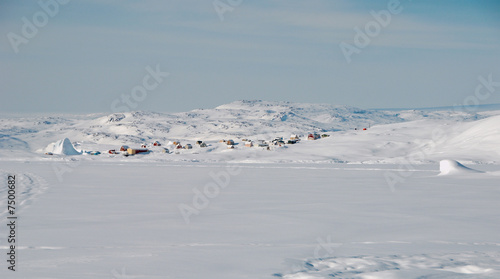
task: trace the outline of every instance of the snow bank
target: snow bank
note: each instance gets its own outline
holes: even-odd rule
[[[454,160],[441,160],[440,163],[440,175],[451,175],[458,174],[477,173],[483,173],[480,171],[469,168]]]
[[[67,155],[80,155],[82,154],[81,150],[80,152],[75,149],[71,142],[68,138],[64,138],[63,140],[60,140],[54,143],[49,144],[46,149],[46,152],[50,152],[54,154]]]
[[[487,253],[475,252],[464,252],[462,253],[420,254],[411,255],[399,254],[387,256],[369,256],[363,255],[351,257],[341,257],[311,260],[312,261],[304,261],[301,265],[297,264],[295,268],[301,271],[299,271],[288,274],[279,274],[281,278],[288,279],[346,278],[380,279],[381,278],[387,279],[400,278],[495,278],[496,271],[495,269],[500,263],[495,256]],[[478,275],[474,277],[465,276],[470,274]]]
[[[461,133],[450,139],[450,140],[447,144],[450,149],[461,150],[467,150],[491,156],[496,157],[500,154],[500,145],[498,144],[500,141],[500,116],[493,116],[483,119],[468,123],[465,128]]]

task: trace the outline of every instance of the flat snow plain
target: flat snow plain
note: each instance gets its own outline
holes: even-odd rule
[[[122,163],[84,161],[74,164],[33,161],[17,162],[0,162],[1,175],[17,174],[19,187],[18,236],[18,259],[16,272],[9,271],[5,260],[0,271],[0,278],[308,278],[500,278],[500,230],[500,193],[497,165],[477,165],[473,167],[486,172],[440,177],[437,164],[420,164],[408,172],[397,165],[381,164],[254,164],[126,162]],[[196,189],[201,191],[223,173],[228,173],[228,166],[233,171],[228,180],[218,181],[224,187],[186,221],[179,210],[179,204],[193,206]],[[385,177],[388,172],[405,174],[404,180],[390,186]],[[7,258],[6,230],[4,224],[0,239],[3,255]],[[58,177],[55,170],[70,166],[71,170]],[[6,193],[3,188],[0,194],[1,206],[5,207]],[[5,224],[6,211],[0,211]]]

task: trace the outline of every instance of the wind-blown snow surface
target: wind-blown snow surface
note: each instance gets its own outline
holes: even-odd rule
[[[487,173],[472,178],[440,176],[437,165],[420,165],[393,192],[384,179],[384,173],[397,170],[398,166],[391,165],[299,164],[238,164],[241,168],[237,175],[231,175],[228,184],[186,223],[179,210],[179,204],[193,205],[196,189],[203,192],[206,185],[214,182],[213,177],[227,170],[227,165],[192,163],[176,164],[132,163],[122,164],[85,161],[75,165],[66,163],[18,162],[0,163],[3,174],[14,173],[27,177],[19,182],[20,192],[29,191],[39,194],[29,197],[30,204],[20,206],[18,229],[18,272],[8,271],[6,262],[0,265],[0,278],[217,278],[221,279],[260,278],[494,278],[500,277],[499,198],[498,176]],[[28,179],[31,172],[44,177],[49,185],[45,190],[38,179]],[[7,252],[6,230],[0,239],[3,254]],[[492,165],[480,165],[479,169],[490,172],[499,168]],[[59,181],[55,169],[70,168]],[[0,194],[1,201],[7,200],[4,189]]]
[[[485,111],[476,113],[445,111],[372,111],[326,105],[255,101],[241,101],[211,109],[172,114],[136,112],[110,115],[5,117],[0,119],[0,173],[4,182],[9,173],[17,176],[17,272],[8,271],[6,261],[0,265],[0,278],[212,278],[216,279],[265,278],[500,278],[500,217],[500,165],[500,111]],[[134,147],[158,140],[164,144],[171,140],[193,144],[194,148],[169,154],[159,152],[162,147],[151,147],[153,153],[128,157],[113,154],[91,155],[43,155],[45,146],[65,138],[78,150],[108,151],[124,144]],[[311,132],[327,133],[330,137],[271,149],[244,147],[241,138],[270,139],[295,133],[302,135]],[[0,215],[5,229],[8,191],[2,186],[0,193]],[[7,257],[7,232],[0,229],[0,251]],[[235,150],[217,141],[222,138],[236,140]],[[209,146],[203,149],[194,144],[194,140],[206,140]],[[440,175],[440,162],[447,162],[443,165],[452,175]],[[466,171],[458,162],[479,172]]]

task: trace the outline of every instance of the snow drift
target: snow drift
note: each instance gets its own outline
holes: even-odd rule
[[[54,143],[49,144],[46,149],[46,152],[50,152],[54,154],[65,155],[81,155],[82,153],[81,151],[77,151],[74,147],[71,142],[68,138],[64,138],[63,140],[60,140]]]
[[[447,149],[459,151],[463,150],[466,151],[473,151],[470,153],[483,154],[487,157],[497,158],[500,154],[500,145],[498,144],[500,141],[500,116],[497,115],[462,125],[464,129],[457,135],[452,138],[446,143]]]
[[[480,171],[469,168],[454,160],[441,160],[440,163],[440,175],[455,175],[459,174],[478,173],[483,173]]]

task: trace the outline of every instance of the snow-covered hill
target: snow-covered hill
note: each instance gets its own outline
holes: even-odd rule
[[[219,106],[213,109],[198,109],[187,112],[171,114],[144,112],[135,112],[103,116],[87,123],[83,123],[78,127],[85,139],[96,141],[117,140],[142,142],[157,139],[165,141],[170,139],[189,140],[217,140],[222,138],[231,137],[237,138],[255,136],[280,136],[292,134],[301,134],[313,132],[329,132],[373,125],[400,122],[404,120],[395,113],[363,110],[344,106],[335,106],[323,104],[301,104],[285,102],[245,101],[238,101],[228,104]]]
[[[0,156],[6,158],[17,152],[43,154],[47,146],[65,138],[71,139],[77,149],[105,151],[122,145],[137,146],[150,143],[157,140],[165,144],[169,141],[179,141],[193,144],[197,139],[209,142],[210,148],[181,151],[182,156],[168,159],[223,161],[229,160],[252,161],[253,154],[245,153],[241,138],[270,140],[276,137],[288,137],[292,134],[306,135],[313,132],[329,134],[333,137],[311,142],[304,141],[299,145],[291,146],[285,151],[259,155],[259,161],[284,162],[381,162],[390,163],[418,152],[424,152],[420,162],[441,160],[440,154],[450,155],[459,154],[461,159],[473,162],[482,160],[477,156],[486,154],[484,159],[489,162],[497,162],[496,155],[490,151],[495,149],[500,134],[497,115],[499,111],[480,112],[405,110],[396,111],[366,110],[344,106],[254,100],[233,102],[210,109],[200,109],[179,113],[132,112],[128,113],[77,115],[6,117],[0,119]],[[217,144],[219,139],[236,139],[238,153],[228,153],[225,146]],[[437,131],[445,135],[436,139]],[[209,153],[210,157],[197,155]]]

